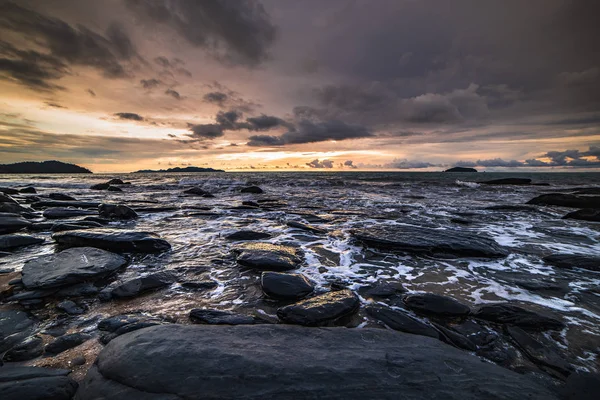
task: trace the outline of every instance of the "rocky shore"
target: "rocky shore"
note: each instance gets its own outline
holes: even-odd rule
[[[31,186],[0,187],[0,371],[0,399],[113,399],[288,398],[375,399],[398,398],[483,399],[585,399],[600,389],[598,336],[581,336],[581,331],[597,329],[600,252],[597,233],[600,198],[595,188],[578,188],[564,193],[516,179],[484,181],[488,197],[509,189],[517,197],[526,192],[529,198],[519,203],[479,206],[480,216],[472,208],[445,212],[443,225],[412,204],[410,193],[396,208],[380,207],[377,214],[350,207],[332,209],[305,198],[284,197],[251,182],[221,192],[201,183],[156,188],[151,182],[139,185],[116,178],[70,191]],[[533,243],[521,249],[492,235],[497,224],[512,223],[515,214],[535,215],[538,225],[574,223],[597,234],[581,245],[595,252],[541,250]],[[442,269],[476,271],[483,265],[511,277],[502,282],[517,289],[501,298],[469,281],[458,290],[470,295],[449,296],[439,288],[468,279],[465,271],[449,278],[437,275]],[[517,257],[552,273],[548,276],[518,275],[506,267]],[[469,228],[485,217],[489,219],[489,233]],[[402,279],[394,271],[417,262]],[[358,195],[344,188],[337,201]],[[425,281],[417,272],[437,266]],[[526,290],[537,302],[523,301]]]

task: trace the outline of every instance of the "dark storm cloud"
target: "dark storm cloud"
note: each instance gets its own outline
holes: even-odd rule
[[[371,137],[374,135],[364,127],[359,125],[350,125],[340,121],[335,121],[315,122],[306,120],[302,120],[296,124],[295,129],[289,131],[279,136],[261,135],[250,136],[247,146],[281,146],[289,144],[299,144],[320,142],[332,140],[342,140]]]
[[[470,161],[460,161],[454,164],[455,166],[468,167],[506,167],[510,168],[517,167],[600,167],[600,147],[596,146],[590,146],[588,151],[580,151],[576,149],[561,151],[550,151],[542,154],[537,158],[529,159],[524,161],[512,160],[504,160],[500,158],[484,160]],[[547,162],[539,159],[538,158],[551,159]]]
[[[192,138],[202,140],[209,139],[213,139],[224,136],[223,127],[218,124],[196,124],[198,125],[189,124],[189,129],[192,133],[192,134],[187,135]]]
[[[265,131],[273,129],[280,127],[284,127],[290,129],[294,129],[294,125],[280,118],[263,114],[257,117],[250,117],[246,119],[248,126],[246,129],[253,131]]]
[[[212,103],[220,106],[221,108],[224,104],[224,102],[228,99],[228,95],[226,93],[218,92],[210,92],[206,94],[205,94],[203,98],[205,102]]]
[[[154,28],[159,24],[171,27],[191,44],[204,49],[223,64],[254,66],[264,61],[268,55],[268,50],[276,38],[276,29],[261,3],[252,0],[231,2],[226,0],[202,1],[178,0],[126,0],[126,5]]]
[[[333,161],[329,160],[325,160],[319,161],[319,159],[316,159],[312,161],[305,164],[312,168],[323,168],[328,169],[333,168]]]
[[[119,117],[119,119],[131,120],[138,121],[143,121],[144,119],[143,117],[135,113],[121,112],[119,113],[115,113],[114,115],[118,117]]]
[[[161,81],[153,78],[151,79],[144,79],[140,80],[140,84],[142,85],[144,89],[152,89],[160,85],[161,83]]]
[[[242,118],[243,114],[235,110],[230,111],[226,112],[221,111],[217,113],[215,120],[224,130],[237,130],[241,129],[238,121]]]
[[[166,94],[178,100],[181,100],[182,98],[179,92],[176,91],[170,88],[166,90],[165,93]]]

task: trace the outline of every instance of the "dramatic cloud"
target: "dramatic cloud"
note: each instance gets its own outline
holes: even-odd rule
[[[194,125],[190,124],[189,129],[193,134],[187,135],[193,138],[202,140],[207,139],[214,139],[220,137],[224,135],[223,128],[220,124],[200,124]]]
[[[263,114],[258,117],[252,117],[245,119],[249,125],[247,129],[255,131],[265,131],[280,127],[285,127],[292,130],[294,125],[280,118]]]
[[[203,98],[205,102],[216,104],[220,106],[221,107],[223,107],[224,103],[228,98],[228,96],[226,93],[218,92],[212,92],[205,94]]]
[[[260,135],[250,136],[247,146],[282,146],[288,144],[295,144],[312,143],[333,140],[342,140],[364,138],[374,136],[365,127],[357,125],[349,125],[340,121],[313,122],[306,120],[302,120],[297,124],[295,129],[278,136]]]
[[[135,113],[122,112],[113,114],[121,119],[139,121],[143,121],[144,119],[143,117]]]
[[[166,90],[165,93],[166,94],[178,100],[181,100],[182,97],[181,97],[180,93],[170,88]]]
[[[306,163],[306,165],[312,168],[327,168],[325,169],[333,168],[333,161],[329,160],[324,160],[320,161],[316,159],[308,163]]]

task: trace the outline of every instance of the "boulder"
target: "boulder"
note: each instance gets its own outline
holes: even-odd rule
[[[74,208],[50,208],[43,211],[43,216],[48,219],[58,219],[76,217],[94,215],[96,214],[96,212],[89,210]]]
[[[286,323],[308,326],[316,326],[326,324],[334,321],[340,318],[354,313],[359,309],[360,303],[358,296],[348,289],[330,292],[307,299],[294,304],[282,307],[277,310],[277,316]]]
[[[138,214],[134,210],[127,206],[123,205],[105,204],[101,204],[99,207],[99,213],[100,217],[110,219],[127,220],[134,219],[138,218]]]
[[[90,186],[90,189],[95,190],[108,190],[108,189],[110,186],[110,184],[108,183],[101,183]]]
[[[242,230],[240,231],[234,232],[225,236],[226,239],[231,240],[237,241],[250,240],[262,240],[271,238],[271,235],[269,233],[253,231],[249,230]]]
[[[0,234],[13,233],[18,231],[24,228],[26,228],[32,225],[29,221],[19,216],[13,217],[8,217],[0,216]]]
[[[0,251],[10,249],[43,243],[44,239],[22,234],[9,234],[7,235],[0,235]]]
[[[81,247],[64,250],[58,253],[44,255],[35,259],[27,261],[24,265],[22,271],[22,277],[23,285],[28,289],[50,289],[74,284],[89,280],[98,279],[109,275],[127,264],[127,260],[121,256],[101,249],[89,247]]]
[[[87,341],[91,339],[91,335],[84,333],[79,332],[79,333],[68,334],[59,337],[50,343],[45,347],[45,353],[52,354],[58,354],[74,347],[78,346]]]
[[[297,268],[301,264],[302,260],[300,250],[292,246],[275,245],[268,243],[249,243],[241,246],[234,250],[237,255],[237,263],[243,266],[258,270],[277,271],[285,271]]]
[[[453,346],[470,351],[477,351],[478,349],[477,345],[464,335],[442,325],[436,323],[432,323],[435,328],[439,331],[440,335],[440,340]]]
[[[5,400],[71,400],[76,391],[78,386],[76,382],[67,376],[72,371],[63,369],[54,369],[37,367],[19,366],[5,366],[0,369],[0,399]]]
[[[154,233],[133,231],[102,229],[92,229],[88,230],[79,230],[56,233],[51,237],[60,245],[66,247],[95,247],[105,249],[110,251],[125,252],[156,253],[167,251],[171,249],[170,244]]]
[[[357,229],[352,232],[355,239],[364,244],[378,249],[389,250],[434,256],[447,257],[499,258],[508,256],[508,252],[492,239],[464,231],[451,229],[437,229],[396,225],[394,226],[378,226],[366,229]]]
[[[224,326],[180,325],[172,324],[139,330],[112,340],[102,351],[84,379],[76,395],[75,400],[121,400],[144,399],[149,400],[208,399],[355,399],[419,399],[472,400],[486,398],[500,400],[524,399],[535,400],[557,400],[554,391],[532,378],[489,363],[431,338],[378,329],[314,328],[280,325]]]
[[[207,198],[210,198],[215,197],[212,194],[199,187],[194,187],[189,189],[188,189],[183,192],[184,194],[193,195],[199,196]]]
[[[441,316],[452,317],[462,317],[467,316],[470,312],[470,308],[467,306],[450,297],[429,293],[418,293],[405,296],[403,300],[406,306],[412,310],[419,313]]]
[[[84,313],[85,313],[85,309],[74,302],[70,300],[65,300],[57,304],[56,308],[70,315],[80,315]]]
[[[12,213],[19,214],[24,216],[28,216],[25,214],[31,213],[32,209],[24,207],[18,204],[12,203],[0,203],[0,212],[5,213]]]
[[[112,298],[128,298],[135,297],[146,292],[166,287],[172,284],[176,279],[173,274],[166,272],[160,272],[149,275],[135,278],[121,284],[112,289],[111,294]]]
[[[9,195],[19,194],[19,191],[13,188],[0,187],[0,193],[1,193]]]
[[[527,204],[555,206],[574,208],[585,208],[600,209],[600,196],[584,196],[571,194],[557,193],[551,193],[538,196],[528,201]]]
[[[267,271],[262,273],[261,278],[261,286],[263,291],[267,296],[275,299],[290,300],[296,300],[304,298],[313,292],[315,286],[303,274],[295,274]]]
[[[193,309],[190,313],[189,317],[192,322],[197,324],[220,325],[250,325],[259,322],[255,317],[231,312],[218,310],[198,309]]]
[[[506,330],[517,345],[530,360],[543,367],[548,367],[566,376],[570,374],[573,369],[556,351],[549,347],[540,343],[520,328],[515,326],[507,326]]]
[[[121,185],[125,184],[125,182],[118,178],[114,178],[105,183],[107,183],[109,185]]]
[[[243,188],[239,191],[242,193],[245,193],[260,194],[264,192],[260,187],[256,186],[250,186],[248,187]]]
[[[107,189],[108,191],[113,192],[121,192],[124,191],[120,188],[115,186],[109,186]]]
[[[443,171],[446,172],[453,172],[470,173],[474,173],[478,172],[475,168],[461,167],[454,167]]]
[[[391,282],[382,280],[375,282],[371,283],[361,286],[358,291],[361,296],[366,297],[378,297],[385,298],[393,296],[402,293],[407,292],[400,282]]]
[[[37,192],[35,188],[30,186],[28,187],[24,187],[26,188],[19,189],[19,193],[32,194],[36,194]]]
[[[64,201],[77,201],[77,199],[69,195],[68,195],[61,193],[51,193],[47,195],[48,197],[49,198],[53,200]]]
[[[506,303],[486,305],[481,307],[474,313],[474,317],[480,319],[502,324],[512,325],[531,330],[560,330],[566,325],[561,321],[553,317],[542,315],[532,311],[527,310],[512,304]]]
[[[565,215],[562,219],[571,219],[587,221],[594,222],[600,222],[600,209],[586,208],[588,209],[583,209],[571,212]]]
[[[600,256],[596,256],[580,254],[555,254],[542,258],[546,263],[559,268],[571,269],[572,268],[579,268],[594,271],[600,271]]]
[[[89,221],[77,221],[72,223],[61,223],[53,224],[49,229],[53,232],[59,232],[71,230],[87,229],[103,227],[101,226],[103,225]],[[38,228],[42,225],[38,224],[34,227]]]
[[[390,309],[390,308],[378,306],[368,306],[366,309],[367,314],[383,323],[392,329],[416,335],[426,336],[438,339],[440,338],[440,334],[434,327],[408,315],[407,313]]]
[[[478,182],[479,184],[494,185],[530,185],[532,180],[531,179],[523,178],[505,178],[501,179],[497,179],[485,181]]]

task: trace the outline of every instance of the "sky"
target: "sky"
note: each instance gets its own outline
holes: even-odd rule
[[[600,23],[600,2],[592,0],[270,0],[254,1],[232,0],[0,0],[0,163],[53,160],[75,163],[97,172],[120,172],[188,166],[210,167],[228,170],[392,170],[437,171],[457,165],[491,171],[600,171]]]

